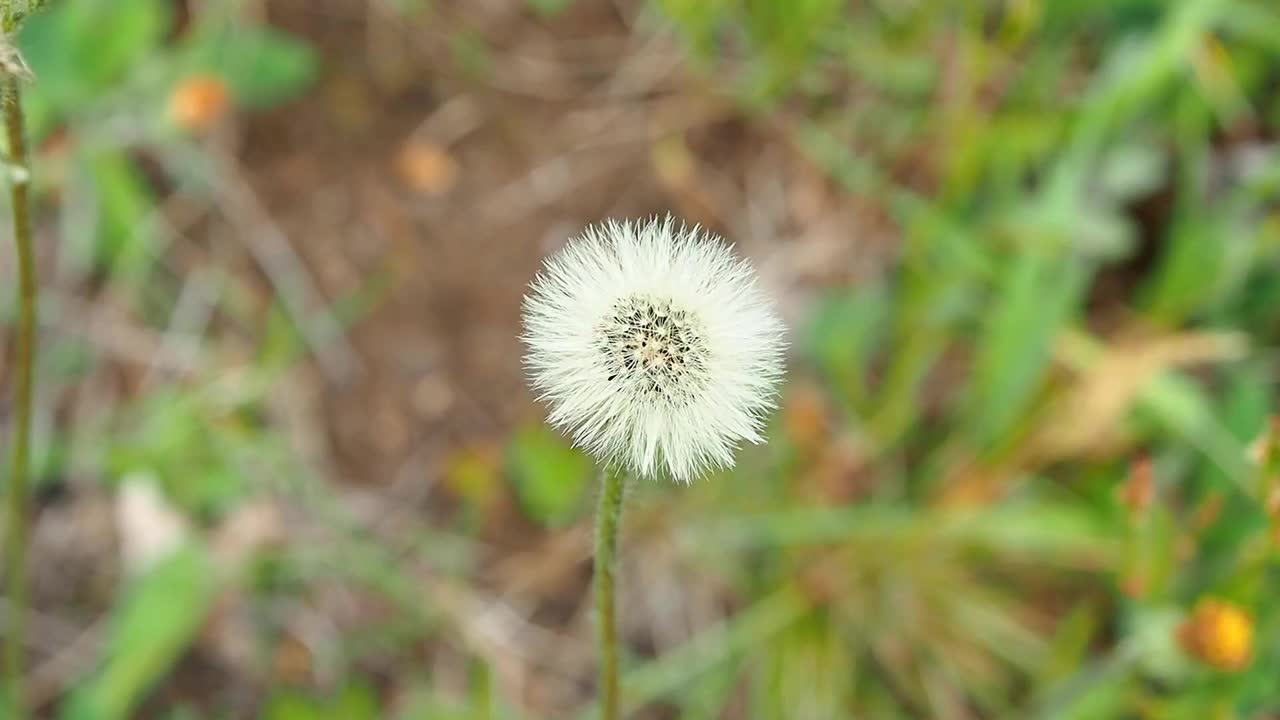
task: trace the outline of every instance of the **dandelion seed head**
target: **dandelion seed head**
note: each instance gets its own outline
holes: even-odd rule
[[[713,468],[732,466],[734,451],[741,441],[760,442],[765,414],[773,407],[783,365],[784,330],[750,265],[718,238],[697,228],[678,227],[670,219],[641,222],[613,222],[590,227],[549,259],[526,295],[524,306],[526,361],[532,384],[549,407],[549,421],[571,435],[576,444],[606,463],[618,463],[643,476],[665,474],[685,483]]]
[[[606,379],[621,386],[621,391],[645,395],[649,401],[675,408],[688,405],[709,382],[708,371],[709,351],[704,329],[697,316],[688,310],[675,307],[668,301],[645,296],[632,296],[620,299],[602,321],[597,333],[599,350],[610,373]]]

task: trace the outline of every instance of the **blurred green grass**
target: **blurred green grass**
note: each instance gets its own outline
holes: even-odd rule
[[[630,522],[637,553],[667,547],[673,579],[717,587],[728,611],[690,641],[661,653],[633,650],[624,684],[630,705],[666,708],[667,717],[822,718],[1263,718],[1280,713],[1280,586],[1274,558],[1276,468],[1248,457],[1274,411],[1280,276],[1280,150],[1280,9],[1266,0],[1033,0],[851,4],[832,0],[653,0],[645,16],[679,36],[696,77],[729,99],[744,117],[776,132],[861,206],[882,210],[901,238],[896,262],[881,278],[825,291],[796,335],[794,374],[768,447],[747,449],[737,471],[687,488],[644,488]],[[79,466],[110,486],[142,471],[199,526],[172,557],[123,584],[108,615],[109,641],[58,712],[70,720],[131,718],[194,642],[216,584],[282,603],[326,582],[349,582],[387,600],[393,620],[335,653],[337,683],[327,691],[266,686],[267,720],[518,717],[482,655],[468,655],[463,693],[440,693],[425,667],[407,706],[387,709],[358,665],[362,653],[408,654],[421,642],[458,640],[458,606],[481,571],[473,539],[509,481],[523,518],[551,532],[582,523],[592,488],[584,461],[542,428],[517,428],[504,452],[457,461],[447,480],[461,507],[453,526],[419,528],[404,548],[391,548],[362,529],[333,490],[312,482],[264,415],[265,389],[311,348],[300,317],[277,308],[252,367],[228,381],[215,366],[182,384],[154,383],[118,419],[65,430],[92,450]],[[240,108],[270,107],[305,91],[318,69],[302,41],[242,20],[232,3],[174,41],[166,2],[64,0],[27,25],[20,42],[37,76],[30,113],[38,141],[71,138],[63,167],[35,175],[66,212],[91,208],[91,219],[65,217],[58,261],[128,297],[160,327],[183,286],[169,271],[146,159],[160,162],[170,184],[197,195],[218,184],[219,163],[166,116],[175,86],[194,76],[221,77]],[[262,475],[333,529],[324,553],[270,555],[232,573],[210,568],[211,528],[262,491],[245,480]],[[1179,630],[1203,597],[1226,598],[1251,618],[1256,644],[1244,669],[1215,668],[1179,642]],[[479,77],[493,70],[481,40],[457,35],[458,62]],[[51,428],[44,435],[46,481],[76,468],[59,449],[70,441]],[[219,278],[218,307],[236,322],[250,322],[234,278]],[[428,561],[444,579],[431,595],[399,568]],[[222,718],[230,711],[196,705],[159,711],[158,718]],[[572,4],[544,0],[530,4],[550,22]],[[403,11],[417,23],[438,17],[427,3]],[[76,358],[83,348],[54,346],[48,356]],[[65,383],[88,366],[68,360]]]

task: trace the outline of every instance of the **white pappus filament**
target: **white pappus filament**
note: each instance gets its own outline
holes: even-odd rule
[[[526,362],[533,386],[550,408],[549,421],[569,433],[577,444],[604,462],[621,464],[643,477],[664,474],[684,483],[713,468],[730,466],[739,441],[760,442],[763,419],[772,406],[783,368],[784,330],[750,265],[716,237],[696,228],[676,227],[670,218],[664,221],[616,222],[590,227],[548,260],[524,299]]]

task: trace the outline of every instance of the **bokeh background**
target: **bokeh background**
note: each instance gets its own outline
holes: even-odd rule
[[[1280,5],[1260,0],[55,0],[17,38],[37,78],[29,85],[42,307],[37,398],[29,691],[42,716],[72,720],[403,720],[591,717],[595,666],[589,591],[593,467],[544,424],[520,371],[519,302],[541,259],[592,220],[671,213],[725,235],[755,263],[791,327],[789,374],[768,445],[743,449],[737,469],[688,487],[639,485],[627,511],[622,587],[626,703],[636,718],[1187,718],[1280,718],[1280,442],[1272,426],[1280,330]],[[8,235],[0,260],[0,319],[13,326],[14,266]],[[12,336],[5,331],[0,418],[10,428]]]

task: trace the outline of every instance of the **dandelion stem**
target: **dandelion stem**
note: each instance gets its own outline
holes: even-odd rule
[[[619,720],[619,672],[616,606],[616,573],[618,550],[618,534],[625,492],[626,472],[619,469],[605,470],[597,517],[595,556],[595,595],[600,649],[599,680],[600,720]]]
[[[19,719],[25,716],[22,688],[23,656],[25,638],[24,625],[27,600],[26,575],[27,515],[27,477],[35,347],[36,287],[28,198],[29,181],[28,162],[18,77],[8,76],[3,79],[3,117],[7,137],[14,238],[17,253],[19,281],[19,315],[17,333],[17,364],[10,471],[8,475],[6,533],[4,544],[6,575],[5,582],[9,611],[6,625],[5,682],[9,710],[4,717]]]

